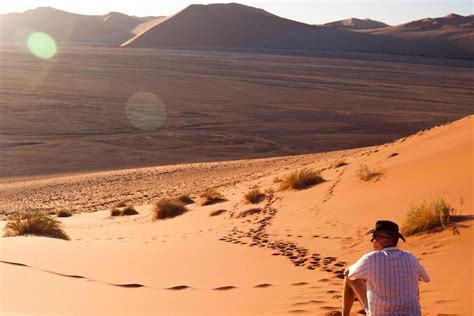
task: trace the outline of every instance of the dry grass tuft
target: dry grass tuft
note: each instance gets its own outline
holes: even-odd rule
[[[125,202],[121,201],[120,203],[119,201],[116,205],[117,208],[126,207],[127,205]]]
[[[122,213],[119,209],[115,208],[113,208],[112,210],[111,208],[110,215],[111,216],[113,217],[120,216],[122,215]]]
[[[137,212],[133,205],[128,205],[121,211],[121,215],[124,216],[130,216],[139,214],[138,210]]]
[[[194,200],[193,200],[187,195],[181,195],[176,199],[178,200],[184,204],[186,205],[195,203]]]
[[[40,211],[30,210],[26,211],[15,213],[8,218],[8,221],[4,229],[5,231],[4,237],[8,237],[24,235],[32,235],[49,237],[69,240],[69,238],[62,228],[61,222]]]
[[[61,218],[70,217],[73,215],[72,212],[71,212],[67,210],[60,210],[56,213],[57,217],[63,217]]]
[[[285,177],[280,184],[280,190],[290,189],[299,190],[305,189],[314,185],[324,182],[325,180],[321,177],[320,172],[309,169],[304,169],[297,171],[295,171]]]
[[[244,197],[246,202],[249,203],[256,204],[260,202],[265,198],[265,194],[263,193],[258,189],[254,189],[246,193]]]
[[[167,199],[165,198],[158,201],[155,205],[153,209],[153,220],[172,218],[183,214],[188,211],[187,207],[180,201],[176,199]]]
[[[219,209],[221,210],[217,210],[210,212],[210,215],[208,216],[217,216],[222,214],[228,211],[224,209]]]
[[[381,174],[382,173],[369,169],[368,165],[364,163],[359,165],[359,169],[357,171],[357,176],[360,180],[365,181],[370,181],[370,180],[378,178]]]
[[[215,189],[207,188],[200,196],[201,200],[200,203],[202,206],[209,205],[226,201],[223,195],[214,190]]]
[[[418,205],[415,205],[410,208],[401,229],[402,234],[408,236],[442,227],[445,228],[449,221],[450,215],[453,210],[442,198],[438,197],[431,200],[427,200]]]

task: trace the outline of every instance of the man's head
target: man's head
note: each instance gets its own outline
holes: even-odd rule
[[[389,247],[393,247],[397,246],[400,237],[405,243],[405,238],[399,233],[399,229],[397,224],[393,222],[385,220],[380,220],[375,223],[375,228],[366,233],[368,234],[372,234],[372,238],[371,240],[374,251],[379,251],[385,248]]]

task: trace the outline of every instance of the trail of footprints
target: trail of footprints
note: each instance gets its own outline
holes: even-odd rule
[[[257,222],[257,228],[251,228],[246,232],[234,227],[230,233],[219,239],[222,241],[237,244],[247,245],[251,247],[262,247],[273,249],[272,256],[285,256],[291,261],[293,265],[300,267],[305,267],[310,270],[318,269],[335,274],[335,278],[344,279],[344,268],[347,262],[341,261],[337,261],[337,257],[323,257],[318,253],[310,253],[308,249],[303,247],[299,247],[296,243],[282,240],[278,240],[274,241],[270,240],[269,235],[266,231],[266,227],[270,224],[277,212],[277,209],[271,207],[271,203],[268,203],[259,213],[265,216]],[[314,235],[315,238],[320,236]]]

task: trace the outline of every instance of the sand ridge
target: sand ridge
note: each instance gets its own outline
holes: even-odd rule
[[[423,131],[384,145],[330,153],[266,159],[159,167],[36,179],[4,180],[13,196],[20,194],[38,199],[58,196],[58,205],[67,196],[84,199],[84,208],[72,217],[61,219],[72,241],[65,241],[39,237],[0,238],[1,313],[120,314],[165,314],[188,315],[222,314],[239,315],[272,315],[302,313],[322,315],[339,309],[342,270],[371,248],[365,232],[380,218],[401,221],[409,205],[438,193],[456,208],[456,228],[410,238],[401,247],[415,254],[427,268],[433,282],[421,285],[421,303],[425,315],[446,314],[469,315],[472,311],[473,214],[472,159],[474,117],[470,116],[449,124]],[[112,197],[113,189],[98,200],[84,189],[88,186],[97,192],[106,190],[109,183],[116,191],[117,201],[124,197],[120,185],[133,193],[138,187],[145,193],[161,182],[165,183],[169,196],[188,192],[195,200],[202,186],[213,186],[226,197],[225,202],[204,206],[191,203],[189,212],[173,219],[151,222],[152,198],[146,203],[134,200],[140,215],[112,219],[105,204],[100,211],[90,212],[95,204]],[[278,179],[299,168],[320,169],[325,182],[302,191],[278,191]],[[379,170],[379,176],[368,182],[359,181],[354,173],[361,162]],[[269,190],[265,199],[254,205],[244,203],[243,194],[256,187]],[[215,217],[209,213],[225,209]],[[25,297],[30,304],[23,304]]]

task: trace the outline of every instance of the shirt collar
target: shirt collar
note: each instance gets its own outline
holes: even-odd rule
[[[397,247],[388,247],[383,249],[382,248],[381,252],[393,251],[397,251],[401,250]]]

